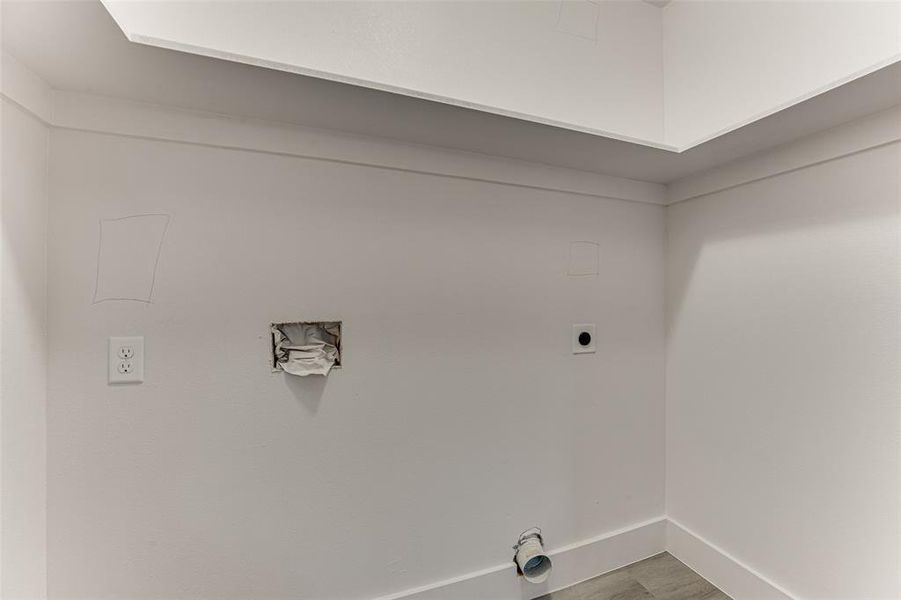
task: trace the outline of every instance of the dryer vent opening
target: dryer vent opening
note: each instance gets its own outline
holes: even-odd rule
[[[540,528],[533,528],[523,532],[514,548],[515,552],[514,560],[517,566],[518,573],[531,583],[542,583],[549,577],[552,566],[551,560],[543,548],[543,540]]]

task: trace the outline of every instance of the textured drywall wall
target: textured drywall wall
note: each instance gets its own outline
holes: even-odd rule
[[[899,202],[901,198],[901,146],[895,143],[690,200],[668,208],[667,470],[667,514],[798,598],[898,598],[901,594],[898,539],[901,535],[901,496],[899,436],[901,261],[899,254]]]
[[[760,118],[825,90],[877,65],[901,58],[901,3],[893,1],[845,0],[822,2],[731,0],[674,0],[663,9],[664,115],[666,142],[681,147],[702,141]]]
[[[50,297],[49,478],[49,586],[52,597],[124,598],[367,598],[505,563],[518,532],[537,524],[554,548],[663,514],[663,207],[269,154],[60,130],[51,137]],[[170,214],[150,304],[112,301],[93,304],[100,219],[142,213]],[[341,319],[344,324],[344,367],[326,379],[295,379],[270,371],[268,327],[272,320]],[[106,384],[107,336],[145,335],[145,383],[131,388]],[[568,276],[571,241],[593,241],[599,245],[598,276]],[[571,324],[597,323],[598,353],[572,356]]]
[[[0,102],[2,125],[2,203],[0,210],[2,225],[2,280],[0,284],[0,437],[0,574],[0,596],[10,599],[46,597],[46,358],[46,281],[48,130],[41,122],[4,97]]]

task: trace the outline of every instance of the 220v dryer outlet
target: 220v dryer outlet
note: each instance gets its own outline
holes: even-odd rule
[[[125,383],[142,383],[144,378],[144,338],[140,336],[132,337],[109,337],[109,355],[108,382],[112,384]]]
[[[572,331],[572,336],[573,354],[584,354],[596,352],[595,330],[595,324],[574,324]]]

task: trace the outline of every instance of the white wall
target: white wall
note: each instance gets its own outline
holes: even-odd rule
[[[543,2],[498,0],[471,2],[392,2],[363,0],[350,2],[158,3],[104,2],[119,24],[135,41],[394,91],[582,130],[608,132],[615,136],[660,142],[663,135],[662,15],[659,7],[633,0]],[[255,23],[252,32],[245,25]]]
[[[798,598],[896,598],[900,596],[901,488],[898,437],[901,360],[899,356],[899,306],[901,302],[901,256],[899,252],[899,201],[901,197],[901,148],[897,142],[688,200],[668,208],[667,495],[667,515]]]
[[[46,279],[48,130],[40,121],[4,97],[0,102],[2,137],[2,204],[0,210],[2,225],[2,279],[0,283],[0,436],[0,574],[0,595],[4,598],[40,598],[46,596],[46,376]]]
[[[663,514],[663,208],[654,205],[271,154],[55,129],[51,140],[49,445],[49,586],[52,597],[362,598],[400,590],[508,562],[517,533],[539,524],[554,548]],[[153,303],[107,302],[93,305],[99,219],[147,212],[165,212],[173,216],[160,258]],[[291,380],[269,371],[267,326],[272,320],[341,318],[346,326],[346,366],[326,380]],[[106,337],[137,334],[146,336],[146,383],[132,388],[106,384]],[[601,254],[599,277],[567,277],[570,241],[597,241]],[[595,322],[600,333],[597,355],[571,355],[571,323]]]
[[[681,147],[694,144],[757,119],[847,80],[873,67],[901,57],[901,3],[894,1],[848,0],[809,2],[790,0],[762,1],[746,0],[673,0],[663,10],[663,38],[665,129],[665,142]]]

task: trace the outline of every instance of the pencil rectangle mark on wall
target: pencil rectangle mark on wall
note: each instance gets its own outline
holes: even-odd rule
[[[165,214],[140,214],[112,219],[101,219],[95,291],[92,303],[110,300],[125,300],[150,303],[154,288],[157,269],[164,239],[171,217]]]
[[[558,12],[556,26],[557,31],[596,42],[599,16],[599,8],[598,4],[589,0],[560,0],[558,7]]]
[[[570,276],[597,276],[599,272],[599,244],[594,242],[584,241],[572,241],[570,245],[569,263],[567,273]]]

